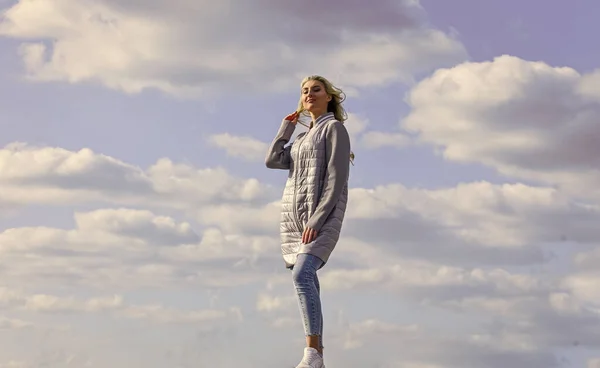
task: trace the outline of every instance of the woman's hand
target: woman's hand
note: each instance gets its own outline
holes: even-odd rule
[[[295,125],[297,122],[299,117],[299,113],[297,112],[295,112],[286,116],[284,120],[290,121],[291,123]]]
[[[308,227],[307,226],[304,230],[302,237],[302,242],[305,244],[307,244],[315,240],[317,236],[317,231]]]

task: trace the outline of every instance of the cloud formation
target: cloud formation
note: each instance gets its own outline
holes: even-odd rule
[[[449,65],[465,59],[466,52],[462,44],[447,34],[428,26],[422,9],[415,0],[381,1],[367,8],[357,1],[285,3],[269,0],[251,2],[237,1],[221,3],[183,0],[173,1],[59,0],[40,2],[22,0],[4,9],[0,29],[0,35],[21,40],[20,52],[29,78],[40,81],[63,81],[72,83],[95,82],[132,94],[151,87],[178,96],[211,95],[229,89],[253,90],[258,92],[275,91],[295,86],[304,75],[318,73],[329,76],[347,87],[377,86],[409,80],[413,74],[426,72],[436,67]],[[301,57],[307,53],[320,56],[316,58]]]
[[[576,196],[599,198],[600,176],[600,148],[596,143],[600,138],[596,123],[600,115],[600,97],[593,82],[597,79],[597,73],[582,74],[569,67],[554,67],[543,62],[534,62],[507,55],[496,57],[493,61],[463,63],[451,68],[437,70],[433,75],[423,80],[411,90],[407,99],[411,109],[410,114],[402,120],[402,128],[419,134],[420,141],[438,146],[446,159],[459,162],[475,162],[489,166],[508,176],[545,184],[557,185]]]
[[[268,186],[262,185],[255,179],[241,179],[231,175],[222,168],[210,168],[198,170],[188,165],[175,163],[166,158],[160,160],[146,170],[85,148],[78,151],[71,151],[54,147],[37,147],[13,142],[0,150],[0,199],[11,205],[33,203],[76,203],[84,201],[106,201],[116,203],[166,205],[173,207],[196,205],[202,203],[216,203],[246,201],[250,202],[263,200],[269,197],[273,189]]]
[[[10,317],[1,325],[13,329],[32,316],[104,314],[128,320],[149,320],[165,324],[206,326],[205,321],[229,321],[250,326],[259,319],[277,335],[299,327],[291,282],[280,261],[277,233],[278,193],[266,191],[251,197],[243,194],[249,180],[230,176],[226,170],[216,171],[163,161],[147,170],[86,150],[76,152],[45,147],[10,146],[2,151],[0,186],[9,190],[27,187],[29,196],[9,197],[19,203],[57,204],[55,193],[61,193],[61,203],[117,205],[88,211],[75,211],[73,229],[46,227],[13,227],[0,232],[0,251],[5,261],[1,271],[12,287],[0,291],[0,308],[26,314],[21,318]],[[600,212],[596,206],[578,202],[559,189],[518,184],[498,184],[475,182],[448,188],[426,190],[395,184],[370,188],[352,188],[344,240],[330,266],[322,274],[322,285],[332,297],[331,307],[342,311],[354,308],[334,299],[343,293],[388,295],[414,307],[438,308],[453,316],[467,315],[485,322],[458,335],[434,333],[427,323],[399,324],[381,316],[329,326],[329,339],[351,355],[335,355],[341,365],[358,359],[351,354],[366,350],[386,349],[387,343],[401,344],[403,350],[384,354],[378,364],[393,366],[395,360],[418,367],[465,365],[499,367],[509,362],[516,367],[534,366],[559,367],[553,349],[571,347],[574,341],[592,349],[600,347],[600,295],[594,292],[599,277],[592,265],[596,255],[597,223]],[[181,290],[220,290],[205,303],[216,307],[188,309],[145,302],[127,302],[126,292],[148,288],[167,290],[175,287]],[[545,249],[548,244],[560,245],[567,242],[583,249],[572,254],[577,270],[564,275],[535,275],[529,267],[542,267],[552,261],[553,248]],[[251,287],[257,294],[245,293],[254,301],[250,309],[238,308],[231,298],[221,299],[220,293],[233,294]],[[229,187],[228,192],[206,189],[198,195],[191,184],[214,179],[213,174]],[[97,292],[86,297],[34,291],[58,286]],[[199,358],[187,348],[168,359],[192,363]],[[212,331],[237,343],[233,333],[238,327],[221,325]],[[131,208],[126,203],[143,204],[155,210]],[[109,297],[99,291],[107,288],[119,292]],[[256,188],[269,188],[264,183],[252,182]],[[195,199],[185,204],[183,192]],[[502,322],[490,322],[495,316],[504,316]],[[174,216],[160,215],[158,211],[169,211]],[[266,290],[255,289],[268,281]],[[146,188],[142,194],[134,188]]]

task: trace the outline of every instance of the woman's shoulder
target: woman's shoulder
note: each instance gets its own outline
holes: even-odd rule
[[[336,119],[330,119],[332,120],[328,120],[325,124],[325,128],[328,130],[340,130],[345,131],[347,130],[344,123]]]

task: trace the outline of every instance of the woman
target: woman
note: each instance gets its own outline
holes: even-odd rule
[[[296,368],[324,368],[322,335],[323,323],[317,270],[323,267],[328,260],[339,238],[347,202],[349,167],[351,155],[349,134],[343,124],[346,119],[346,114],[342,106],[343,92],[321,76],[309,76],[301,82],[301,96],[297,111],[285,117],[280,128],[267,153],[266,164],[267,168],[290,170],[282,199],[282,210],[280,227],[283,258],[287,268],[292,269],[293,280],[298,296],[298,302],[303,320],[307,343],[302,361]],[[286,147],[295,129],[300,114],[310,115],[312,119],[308,132],[300,133],[292,145]]]

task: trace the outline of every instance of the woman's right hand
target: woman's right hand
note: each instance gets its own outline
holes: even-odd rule
[[[299,117],[299,113],[297,111],[291,114],[290,114],[284,118],[284,120],[289,121],[293,124],[295,125],[297,122]]]

